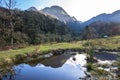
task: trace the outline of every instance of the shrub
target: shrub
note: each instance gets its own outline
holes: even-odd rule
[[[86,67],[87,67],[87,71],[89,72],[93,70],[94,70],[95,66],[91,63],[88,63]]]

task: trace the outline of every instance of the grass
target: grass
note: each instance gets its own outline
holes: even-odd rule
[[[0,60],[3,58],[7,58],[5,57],[10,58],[16,57],[14,56],[17,55],[22,54],[23,55],[27,53],[30,54],[37,50],[39,52],[42,54],[45,52],[58,49],[69,49],[67,48],[72,49],[70,48],[75,49],[77,48],[78,50],[78,48],[81,49],[85,48],[86,46],[83,45],[87,43],[87,41],[76,41],[78,42],[64,43],[66,42],[62,43],[50,43],[52,44],[48,43],[50,44],[45,44],[34,46],[29,46],[25,48],[12,50],[1,51],[0,54]],[[100,48],[111,49],[115,49],[120,48],[120,36],[116,36],[116,37],[107,38],[99,39],[91,40],[91,42],[93,42],[96,48]]]
[[[110,49],[116,49],[120,48],[120,36],[116,36],[114,37],[108,38],[104,39],[106,38],[102,39],[97,39],[96,42],[96,46],[101,48]]]
[[[15,55],[21,54],[25,55],[24,54],[28,53],[28,54],[32,53],[37,50],[37,52],[38,50],[40,54],[41,52],[41,54],[48,51],[60,49],[64,49],[71,48],[69,49],[74,48],[74,49],[78,48],[82,48],[82,46],[74,43],[55,43],[51,44],[46,44],[34,46],[29,46],[25,48],[13,50],[1,51],[0,54],[0,59],[8,57],[10,58],[15,57]]]

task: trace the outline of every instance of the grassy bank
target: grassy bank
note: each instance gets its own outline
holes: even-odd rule
[[[29,46],[25,48],[13,50],[1,51],[0,54],[0,61],[4,58],[14,58],[16,54],[17,55],[31,54],[33,54],[35,52],[37,52],[41,54],[46,53],[44,52],[48,52],[52,50],[63,49],[69,49],[67,48],[71,49],[82,48],[80,49],[84,48],[80,45],[73,42],[74,43],[57,43],[49,44],[45,44],[34,46]]]
[[[95,46],[98,48],[111,49],[116,49],[120,48],[120,36],[117,36],[108,38],[100,39],[92,40],[95,42]]]
[[[12,50],[2,51],[0,53],[0,63],[2,59],[5,58],[10,58],[10,59],[15,57],[17,55],[34,54],[32,53],[36,52],[40,52],[38,53],[42,54],[49,51],[53,50],[62,49],[69,49],[67,48],[71,49],[75,49],[77,48],[82,49],[86,47],[85,45],[87,44],[87,41],[77,41],[79,42],[64,43],[57,43],[45,44],[34,46],[29,46],[25,48]],[[95,46],[97,48],[113,49],[117,49],[120,48],[120,36],[117,36],[115,37],[100,39],[91,40],[91,41]]]

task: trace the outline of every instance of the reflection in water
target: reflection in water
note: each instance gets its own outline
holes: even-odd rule
[[[64,55],[55,56],[51,58],[48,60],[48,59],[41,62],[41,64],[46,65],[44,66],[49,66],[53,68],[58,68],[62,66],[63,66],[63,64],[72,56],[68,54],[62,54]]]
[[[98,60],[99,59],[103,61],[106,60],[112,60],[110,61],[114,60],[117,60],[118,56],[117,54],[113,54],[109,53],[110,54],[105,53],[102,53],[98,54],[94,54],[94,58],[95,56]]]
[[[78,78],[83,77],[85,76],[84,71],[86,71],[86,68],[82,67],[86,64],[85,58],[86,58],[85,54],[78,54],[74,56],[73,56],[66,54],[62,54],[64,55],[55,56],[49,59],[47,59],[45,60],[40,63],[39,63],[35,66],[31,66],[27,64],[21,64],[17,66],[14,66],[15,73],[14,77],[15,79],[13,80],[81,80]],[[77,60],[73,60],[74,57]],[[5,79],[5,78],[2,80],[7,80],[9,79]]]
[[[1,73],[1,76],[4,78],[2,80],[15,80],[15,73],[14,73],[14,70],[8,70],[9,71],[5,70],[5,72]],[[3,76],[4,76],[4,77]],[[1,80],[1,79],[0,79]]]

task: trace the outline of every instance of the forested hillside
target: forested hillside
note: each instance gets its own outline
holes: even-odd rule
[[[109,36],[113,36],[120,35],[120,23],[116,22],[105,22],[101,21],[98,21],[91,23],[89,26],[95,29],[97,33],[99,36],[100,37],[102,37],[106,35]]]
[[[6,9],[1,7],[0,10],[0,41],[1,47],[10,45],[11,44],[11,40],[12,36],[13,38],[14,45],[23,44],[38,44],[48,42],[55,42],[68,41],[72,41],[70,40],[74,39],[72,33],[67,26],[63,23],[54,18],[51,17],[47,15],[47,16],[39,12],[35,11],[22,11],[15,9],[17,10],[12,10],[12,22],[14,27],[12,32],[11,28],[12,29],[10,25],[10,20],[9,22],[10,17],[8,13],[9,13],[9,10]],[[13,36],[10,35],[12,35],[11,32],[13,33]]]
[[[11,48],[11,44],[13,48],[15,46],[18,46],[18,48],[21,44],[23,47],[23,43],[25,45],[31,44],[35,45],[43,43],[52,42],[65,42],[79,40],[82,38],[83,39],[87,39],[89,36],[88,32],[90,28],[90,30],[93,36],[94,35],[93,39],[98,37],[100,38],[106,36],[113,36],[120,35],[120,24],[117,22],[111,22],[97,21],[90,23],[92,24],[86,25],[88,26],[88,30],[87,28],[83,29],[79,29],[77,28],[82,26],[80,24],[80,23],[73,21],[73,24],[71,21],[69,24],[65,23],[54,17],[50,15],[49,15],[37,10],[28,10],[22,11],[17,9],[13,9],[11,10],[1,7],[0,8],[0,50],[5,47],[8,46],[8,49]],[[78,33],[74,32],[74,30],[79,32]],[[78,26],[76,27],[74,26]],[[85,25],[84,27],[86,27]]]

